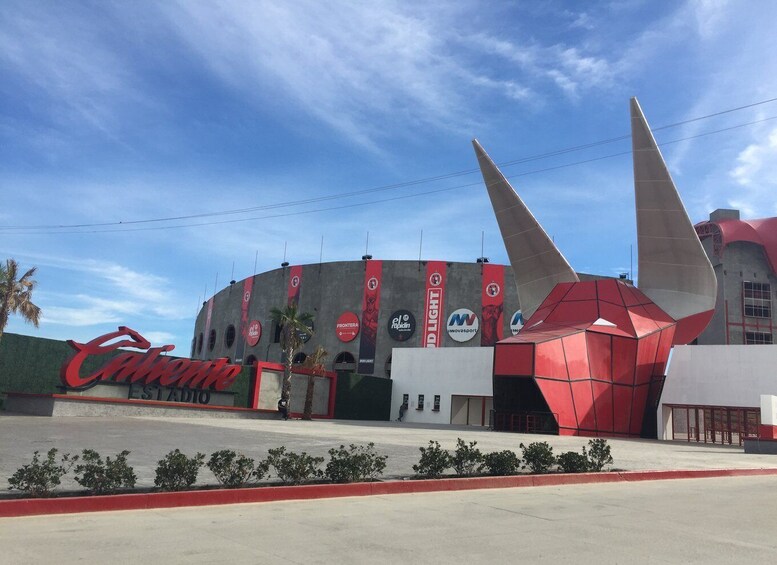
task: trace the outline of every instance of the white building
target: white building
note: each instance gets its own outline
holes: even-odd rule
[[[391,415],[393,420],[398,417],[401,405],[406,401],[407,407],[403,420],[409,422],[482,426],[488,426],[492,402],[493,348],[489,347],[472,348],[394,348],[392,355],[392,394]]]
[[[777,395],[777,345],[690,345],[674,347],[670,361],[657,415],[659,439],[709,443],[741,444],[746,437],[757,437],[760,420],[760,395],[765,394]]]

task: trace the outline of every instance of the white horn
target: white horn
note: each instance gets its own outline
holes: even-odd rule
[[[477,140],[473,140],[473,145],[514,274],[518,289],[518,295],[524,319],[528,319],[558,282],[578,282],[577,275],[512,187],[481,146]]]
[[[695,339],[708,323],[715,306],[717,283],[713,268],[702,246],[681,200],[647,122],[636,98],[632,98],[630,103],[638,243],[638,288],[678,322],[674,343],[686,343]]]

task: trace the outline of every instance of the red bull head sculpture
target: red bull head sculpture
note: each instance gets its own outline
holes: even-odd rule
[[[472,141],[516,279],[525,325],[519,334],[496,343],[494,355],[494,391],[495,427],[502,430],[556,432],[563,435],[620,436],[650,435],[644,424],[649,410],[655,410],[672,344],[688,344],[700,334],[713,316],[717,289],[716,277],[681,201],[637,100],[631,99],[631,115],[639,261],[639,289],[625,281],[612,279],[580,282],[578,276],[477,141]]]

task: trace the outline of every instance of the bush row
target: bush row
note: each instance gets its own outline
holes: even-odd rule
[[[157,463],[154,484],[161,491],[178,491],[190,488],[196,483],[200,468],[206,465],[223,487],[237,488],[255,484],[262,479],[276,477],[282,484],[293,485],[319,480],[343,483],[376,480],[385,470],[387,456],[377,454],[373,443],[329,449],[330,460],[322,470],[323,458],[301,453],[287,452],[285,447],[270,449],[266,459],[258,461],[229,449],[213,452],[206,464],[204,454],[198,453],[190,457],[176,448]],[[439,478],[451,467],[457,476],[467,477],[482,474],[498,476],[517,474],[526,468],[532,473],[547,473],[557,467],[560,472],[600,471],[613,462],[606,440],[600,439],[591,440],[581,453],[567,452],[555,457],[548,442],[535,442],[525,446],[521,443],[522,457],[509,450],[483,454],[474,441],[468,444],[459,438],[453,454],[441,448],[438,442],[430,441],[428,447],[420,447],[421,457],[413,469],[420,478]],[[52,448],[42,460],[38,451],[34,452],[32,462],[19,468],[9,480],[9,489],[20,490],[33,497],[50,496],[66,474],[73,468],[76,482],[93,494],[107,494],[135,487],[137,476],[126,460],[130,452],[125,450],[115,456],[103,459],[95,450],[84,450],[80,456],[67,454],[57,458],[58,449]]]
[[[494,476],[514,475],[525,469],[534,474],[542,474],[557,470],[564,473],[601,472],[608,465],[613,463],[610,447],[605,439],[591,439],[581,453],[571,451],[555,456],[552,447],[546,442],[533,442],[528,445],[520,444],[523,456],[519,458],[515,452],[508,450],[484,454],[476,447],[477,442],[466,443],[459,438],[453,454],[441,448],[438,442],[430,441],[428,447],[420,447],[421,457],[418,465],[413,465],[413,470],[422,478],[440,478],[447,470],[452,468],[456,475],[465,477],[483,474]]]

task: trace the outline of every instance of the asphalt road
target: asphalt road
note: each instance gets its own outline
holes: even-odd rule
[[[737,478],[684,480],[416,494],[192,508],[0,519],[0,544],[3,564],[129,563],[170,564],[228,563],[233,564],[280,563],[300,564],[521,563],[771,563],[777,553],[777,477],[741,477]]]

